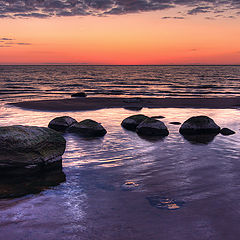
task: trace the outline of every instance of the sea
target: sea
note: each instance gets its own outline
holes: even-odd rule
[[[75,92],[85,91],[88,96],[123,97],[205,97],[240,97],[240,66],[0,66],[0,126],[23,125],[46,127],[53,118],[68,115],[79,121],[89,118],[101,123],[107,129],[107,135],[99,138],[86,138],[68,133],[62,134],[68,143],[63,158],[63,168],[61,172],[51,173],[10,184],[0,179],[0,195],[5,192],[11,192],[13,196],[0,199],[0,239],[13,240],[128,240],[183,240],[238,240],[240,235],[240,120],[240,109],[176,108],[144,108],[137,112],[121,108],[86,111],[53,112],[21,109],[7,103],[32,100],[68,98]],[[133,114],[144,114],[148,116],[163,116],[162,120],[169,130],[169,136],[162,138],[142,138],[134,132],[128,131],[121,127],[122,120]],[[179,125],[172,125],[173,121],[182,123],[191,116],[206,115],[212,118],[221,127],[226,127],[235,131],[235,135],[225,136],[221,135],[209,136],[184,137],[179,132]]]
[[[0,66],[0,100],[10,102],[22,100],[35,99],[65,98],[76,92],[85,91],[88,96],[123,97],[219,97],[225,97],[240,96],[240,66],[91,66],[87,65],[77,66],[61,66]]]

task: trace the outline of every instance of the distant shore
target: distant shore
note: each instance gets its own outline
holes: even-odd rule
[[[13,103],[10,104],[12,105],[26,109],[40,110],[45,111],[75,111],[96,110],[106,108],[125,108],[132,107],[155,108],[209,108],[216,109],[235,108],[240,107],[240,97],[226,98],[122,98],[92,97],[88,97],[84,98],[76,98],[62,99],[48,100],[28,101]]]

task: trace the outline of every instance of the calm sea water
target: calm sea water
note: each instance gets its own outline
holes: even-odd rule
[[[163,120],[171,133],[163,139],[142,139],[136,133],[124,130],[120,124],[123,119],[135,113],[125,109],[106,109],[94,111],[70,112],[49,112],[26,110],[3,104],[10,101],[35,98],[64,97],[80,89],[84,89],[89,94],[103,91],[122,90],[121,95],[135,94],[139,92],[159,94],[160,89],[167,88],[182,92],[188,91],[189,96],[191,91],[205,91],[214,89],[213,85],[220,86],[216,91],[228,96],[233,92],[237,95],[238,87],[239,67],[106,67],[105,72],[101,66],[92,67],[88,66],[62,66],[20,67],[3,66],[1,70],[0,78],[6,80],[1,80],[2,102],[0,106],[0,126],[20,124],[46,127],[51,119],[58,116],[68,115],[78,120],[90,118],[102,123],[108,132],[103,138],[87,139],[66,133],[67,148],[63,158],[63,171],[66,175],[66,180],[54,187],[46,187],[39,193],[11,199],[0,199],[0,239],[17,240],[43,240],[93,240],[103,239],[110,240],[156,240],[160,239],[173,240],[189,239],[194,240],[238,240],[240,235],[239,223],[240,219],[240,129],[240,109],[143,109],[139,112],[148,116],[159,115],[165,116]],[[171,125],[171,121],[182,122],[194,115],[207,115],[215,120],[218,125],[233,129],[237,134],[230,136],[218,135],[212,138],[189,140],[179,134],[179,126]],[[185,203],[177,210],[160,209],[150,204],[148,198],[168,198]],[[123,186],[129,180],[139,186],[127,192]],[[215,74],[215,80],[210,83],[208,80],[196,81],[201,78],[200,71],[206,80]],[[106,75],[117,82],[106,81]],[[146,82],[151,82],[147,88]],[[130,89],[125,86],[135,86]],[[221,76],[222,82],[217,81]],[[67,80],[71,81],[72,88]],[[201,68],[205,68],[204,74]]]
[[[59,98],[67,97],[72,93],[83,90],[90,96],[132,96],[145,97],[149,96],[162,97],[170,96],[187,97],[203,97],[240,96],[240,90],[239,86],[240,80],[240,66],[0,66],[0,100],[12,101],[28,99]]]

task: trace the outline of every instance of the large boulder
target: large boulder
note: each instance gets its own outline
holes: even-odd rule
[[[71,132],[79,134],[83,136],[90,137],[95,137],[104,136],[107,132],[103,126],[99,123],[95,121],[90,119],[86,119],[86,120],[72,124],[68,131]]]
[[[142,122],[137,126],[136,131],[139,135],[150,136],[166,136],[170,133],[169,132],[167,128],[164,123],[160,121],[155,119],[149,118]]]
[[[15,126],[0,127],[0,177],[7,175],[11,175],[15,176],[21,174],[32,174],[41,171],[51,169],[62,169],[62,156],[65,150],[66,142],[62,135],[55,131],[51,129],[47,128],[30,126],[23,126],[19,125]]]
[[[206,116],[194,116],[196,117],[192,117],[187,120],[181,125],[180,130],[179,130],[181,134],[186,135],[205,134],[217,134],[220,132],[220,128],[214,121],[214,120]]]
[[[64,131],[68,128],[74,123],[78,123],[77,122],[75,119],[68,116],[64,116],[60,117],[57,117],[50,121],[50,122],[48,126],[48,127],[57,131]]]
[[[142,114],[137,114],[139,115],[134,115],[127,118],[123,120],[121,124],[123,128],[127,129],[128,130],[135,131],[138,125],[142,122],[147,119],[148,119],[150,118]]]

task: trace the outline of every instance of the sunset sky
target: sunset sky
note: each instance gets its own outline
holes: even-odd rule
[[[112,0],[33,0],[8,0],[4,1],[0,0],[0,64],[240,64],[240,0],[227,1],[219,0],[207,0],[203,1],[189,0],[124,0],[120,1]]]

